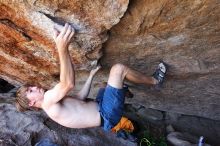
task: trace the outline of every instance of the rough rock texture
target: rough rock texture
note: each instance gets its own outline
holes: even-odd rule
[[[138,86],[131,84],[131,89],[134,93],[135,97],[126,101],[132,105],[139,104],[148,108],[176,113],[203,117],[219,121],[220,117],[220,41],[220,0],[130,0],[128,7],[128,0],[106,1],[97,0],[81,1],[53,1],[52,3],[48,0],[0,0],[0,78],[6,80],[16,86],[26,83],[38,83],[44,87],[48,88],[54,85],[59,78],[59,65],[57,53],[52,38],[52,29],[54,24],[62,25],[68,21],[76,30],[75,40],[71,43],[70,48],[71,56],[77,70],[77,92],[86,79],[87,75],[84,70],[88,70],[92,67],[96,65],[101,56],[104,55],[102,59],[103,69],[96,77],[93,85],[96,89],[92,91],[90,98],[94,98],[97,92],[98,83],[107,80],[109,70],[112,65],[119,62],[127,65],[148,75],[152,74],[158,63],[161,59],[169,64],[168,76],[162,91],[155,91],[150,87]],[[107,31],[111,28],[108,39]],[[103,53],[101,49],[104,42],[106,42],[103,46],[104,50]],[[11,96],[7,94],[3,97]]]
[[[105,1],[107,0],[72,1],[68,0],[64,1],[34,0],[15,0],[11,1],[7,0],[0,0],[0,9],[1,13],[0,20],[0,77],[15,85],[19,85],[22,83],[38,83],[44,87],[52,86],[59,76],[58,64],[59,65],[58,57],[52,37],[53,27],[55,25],[63,25],[67,22],[75,28],[76,34],[73,41],[70,46],[70,53],[76,69],[81,70],[87,70],[96,65],[98,60],[102,55],[102,51],[99,50],[102,48],[102,43],[106,41],[108,37],[107,32],[113,25],[117,24],[127,8],[128,4],[128,0]]]
[[[137,122],[140,127],[140,129],[145,130],[145,129],[155,136],[155,137],[166,136],[171,132],[179,132],[183,134],[180,134],[188,137],[185,140],[184,138],[180,136],[180,137],[173,133],[173,134],[170,135],[175,135],[181,139],[184,140],[188,141],[192,143],[198,143],[200,136],[204,136],[204,142],[212,145],[213,146],[218,146],[220,142],[220,121],[212,120],[205,118],[193,116],[188,115],[178,114],[174,112],[166,112],[158,110],[151,109],[143,106],[140,104],[126,104],[125,107],[125,111],[124,115],[133,120]],[[169,128],[169,131],[168,128],[171,124],[174,129],[174,131]],[[179,143],[182,146],[184,145],[180,143]],[[168,143],[169,146],[172,145]],[[168,138],[167,141],[169,141]],[[146,114],[143,113],[145,112]]]
[[[5,140],[13,142],[18,145],[25,145],[23,146],[33,145],[34,139],[38,141],[40,139],[46,137],[44,138],[49,138],[53,140],[57,140],[58,138],[57,134],[56,133],[52,131],[43,124],[43,118],[39,117],[40,113],[34,112],[36,113],[31,112],[23,114],[16,111],[15,107],[9,104],[0,104],[0,131],[0,138],[1,140]]]
[[[220,141],[220,121],[210,120],[210,119],[192,116],[182,115],[181,114],[171,113],[167,112],[165,115],[166,123],[168,124],[172,124],[178,132],[179,131],[180,131],[184,133],[189,133],[197,136],[197,138],[197,142],[199,138],[198,137],[203,136],[206,143],[210,143],[210,144],[215,146],[219,145]]]
[[[220,120],[220,69],[220,14],[220,0],[156,0],[130,0],[128,10],[118,25],[112,28],[110,32],[110,37],[104,46],[106,55],[103,59],[104,65],[109,67],[113,64],[118,62],[126,64],[133,68],[149,75],[153,73],[158,63],[161,59],[168,63],[170,66],[167,80],[162,91],[158,92],[147,88],[134,86],[135,97],[129,102],[134,103],[139,103],[147,107],[168,111],[173,111],[190,115],[194,115]]]
[[[220,120],[220,115],[218,111],[220,110],[219,88],[220,84],[220,56],[220,44],[218,40],[220,39],[220,18],[219,14],[220,10],[220,4],[218,0],[173,1],[162,0],[158,1],[144,0],[137,1],[131,0],[127,11],[128,1],[124,0],[113,1],[89,1],[85,2],[73,1],[54,1],[52,4],[48,1],[12,1],[1,0],[0,7],[1,12],[0,21],[0,29],[2,30],[0,34],[0,77],[6,80],[16,86],[22,83],[36,83],[48,88],[54,85],[59,78],[59,66],[57,54],[52,38],[52,29],[54,24],[63,24],[68,21],[77,31],[74,42],[70,45],[71,55],[77,70],[86,70],[96,65],[97,61],[102,55],[101,47],[103,42],[107,40],[107,35],[106,31],[116,24],[126,11],[126,13],[122,20],[110,32],[110,37],[104,47],[103,65],[108,70],[111,65],[117,62],[121,62],[130,66],[149,75],[152,74],[159,60],[162,59],[170,65],[167,81],[164,88],[161,92],[157,92],[144,88],[140,88],[135,86],[133,90],[137,98],[130,101],[133,103],[141,103],[145,106],[152,108],[168,111],[172,110],[181,113],[200,116],[218,120]],[[107,70],[105,73],[102,78],[106,78]]]
[[[17,112],[14,106],[9,104],[0,104],[0,146],[12,146],[16,145],[21,146],[33,146],[42,139],[48,138],[53,142],[62,146],[81,146],[79,145],[90,146],[98,145],[107,146],[114,146],[118,145],[123,146],[135,146],[136,144],[118,138],[114,135],[109,133],[104,133],[101,128],[79,129],[71,129],[60,126],[55,123],[47,118],[44,113],[38,112],[33,112],[33,111],[22,113]]]

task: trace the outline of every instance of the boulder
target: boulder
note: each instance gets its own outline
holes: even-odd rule
[[[147,121],[162,121],[163,120],[163,116],[162,112],[156,110],[150,109],[142,108],[138,110],[137,113],[138,115],[142,117],[142,119],[145,119]]]
[[[165,61],[169,66],[167,79],[164,86],[160,92],[152,90],[148,87],[140,87],[134,85],[132,90],[135,96],[128,102],[132,104],[139,103],[146,107],[183,114],[200,116],[216,120],[220,120],[220,89],[220,39],[220,4],[219,0],[184,0],[180,1],[174,0],[162,0],[158,1],[150,0],[130,0],[128,9],[120,22],[111,29],[109,39],[104,45],[106,55],[102,60],[103,65],[107,68],[118,62],[125,64],[147,75],[152,75],[160,60]]]
[[[4,0],[0,0],[0,6],[1,15],[0,20],[0,78],[4,79],[16,87],[26,83],[40,84],[41,86],[49,88],[55,85],[59,79],[59,62],[56,49],[52,37],[52,30],[54,24],[61,26],[66,22],[70,23],[76,30],[76,34],[73,41],[70,45],[70,51],[71,57],[76,69],[76,92],[83,85],[88,75],[86,71],[94,67],[100,59],[104,69],[96,76],[93,84],[94,90],[91,91],[90,98],[95,98],[98,88],[97,84],[107,80],[110,67],[114,64],[119,62],[127,65],[147,75],[152,75],[160,60],[165,61],[169,66],[167,77],[161,91],[157,91],[150,87],[140,86],[131,84],[131,90],[134,94],[134,98],[125,100],[131,105],[138,104],[147,108],[187,115],[202,117],[218,121],[220,120],[220,89],[220,44],[220,4],[219,0],[196,0],[192,1],[188,0],[162,0],[158,1],[148,0],[129,0],[104,1],[100,0],[92,1],[53,1],[52,3],[48,0],[16,0],[12,1]],[[4,94],[3,97],[10,96]]]
[[[103,53],[101,52],[102,45],[108,38],[107,32],[113,25],[117,24],[127,8],[129,0],[125,0],[107,1],[103,0],[91,1],[93,0],[85,1],[54,1],[52,2],[48,0],[14,0],[16,1],[0,0],[0,9],[1,13],[0,20],[0,77],[6,80],[16,86],[26,83],[33,84],[38,84],[46,88],[53,86],[59,78],[59,63],[58,54],[52,37],[53,35],[53,26],[62,26],[66,23],[68,23],[77,31],[70,46],[70,54],[76,70],[88,70],[95,66]]]
[[[15,106],[10,104],[2,104],[1,102],[0,107],[0,145],[5,146],[13,146],[17,145],[21,146],[34,146],[38,142],[42,140],[46,139],[51,141],[51,143],[55,143],[61,146],[71,146],[75,145],[78,146],[80,145],[89,146],[93,145],[112,146],[118,145],[123,146],[136,146],[137,144],[117,138],[115,134],[111,133],[107,133],[103,131],[103,129],[99,127],[95,128],[83,129],[72,129],[61,126],[51,120],[46,116],[44,112],[40,112],[30,111],[22,113],[16,111]]]
[[[167,124],[171,124],[178,132],[187,133],[189,133],[197,137],[195,141],[194,139],[194,143],[199,141],[199,137],[203,136],[204,138],[204,142],[208,143],[214,146],[215,146],[219,145],[220,141],[220,121],[212,120],[205,118],[198,117],[192,116],[183,115],[172,113],[166,113],[166,122]],[[176,135],[175,133],[174,135]]]
[[[54,141],[60,141],[60,140],[55,132],[51,131],[48,127],[43,124],[44,119],[40,112],[29,112],[23,113],[17,112],[15,107],[13,105],[9,104],[0,104],[0,139],[2,139],[5,141],[4,144],[8,142],[13,144],[14,143],[17,145],[29,146],[34,145],[36,141],[40,140],[42,138],[48,138]]]

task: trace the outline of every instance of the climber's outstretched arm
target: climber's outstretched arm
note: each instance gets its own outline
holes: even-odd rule
[[[62,30],[62,31],[59,32],[57,29],[54,29],[54,38],[58,51],[60,63],[60,82],[53,88],[45,93],[45,102],[47,102],[47,104],[52,104],[56,103],[62,99],[75,85],[75,77],[74,68],[71,62],[71,61],[68,49],[71,39],[74,34],[74,30],[69,24],[65,24],[65,25]]]
[[[90,74],[86,82],[83,87],[78,93],[76,96],[78,98],[82,100],[84,100],[88,97],[91,87],[91,85],[93,78],[97,72],[101,67],[102,66],[97,66],[95,69],[91,70]]]

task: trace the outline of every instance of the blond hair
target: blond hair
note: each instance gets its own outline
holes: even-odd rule
[[[23,85],[25,86],[22,86],[17,90],[16,95],[16,99],[15,103],[17,110],[23,112],[27,110],[31,110],[32,109],[29,105],[30,100],[27,98],[27,94],[26,93],[28,89],[29,86],[27,85]]]

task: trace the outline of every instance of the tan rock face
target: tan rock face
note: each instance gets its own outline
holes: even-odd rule
[[[53,2],[45,0],[15,0],[11,1],[5,0],[0,0],[0,7],[1,14],[0,19],[0,31],[1,29],[0,38],[0,77],[16,85],[23,83],[31,83],[35,84],[38,83],[44,87],[53,85],[59,77],[59,62],[57,52],[52,37],[54,25],[64,25],[66,22],[72,25],[76,29],[76,34],[73,41],[70,46],[70,51],[76,70],[87,70],[96,65],[97,61],[102,55],[102,43],[106,41],[108,37],[107,32],[113,25],[117,24],[127,8],[128,0],[105,1],[101,0],[90,1],[53,1]]]
[[[218,111],[220,110],[219,90],[220,84],[220,0],[184,0],[180,1],[176,0],[137,0],[139,1],[131,0],[129,3],[129,7],[125,15],[122,19],[119,24],[112,28],[110,33],[111,35],[104,48],[107,55],[103,60],[105,65],[111,66],[113,64],[119,62],[126,64],[149,75],[153,73],[158,63],[161,59],[168,63],[170,66],[167,79],[163,90],[159,92],[144,88],[133,87],[136,97],[128,102],[139,103],[147,107],[163,110],[211,118],[220,120],[220,115]]]

